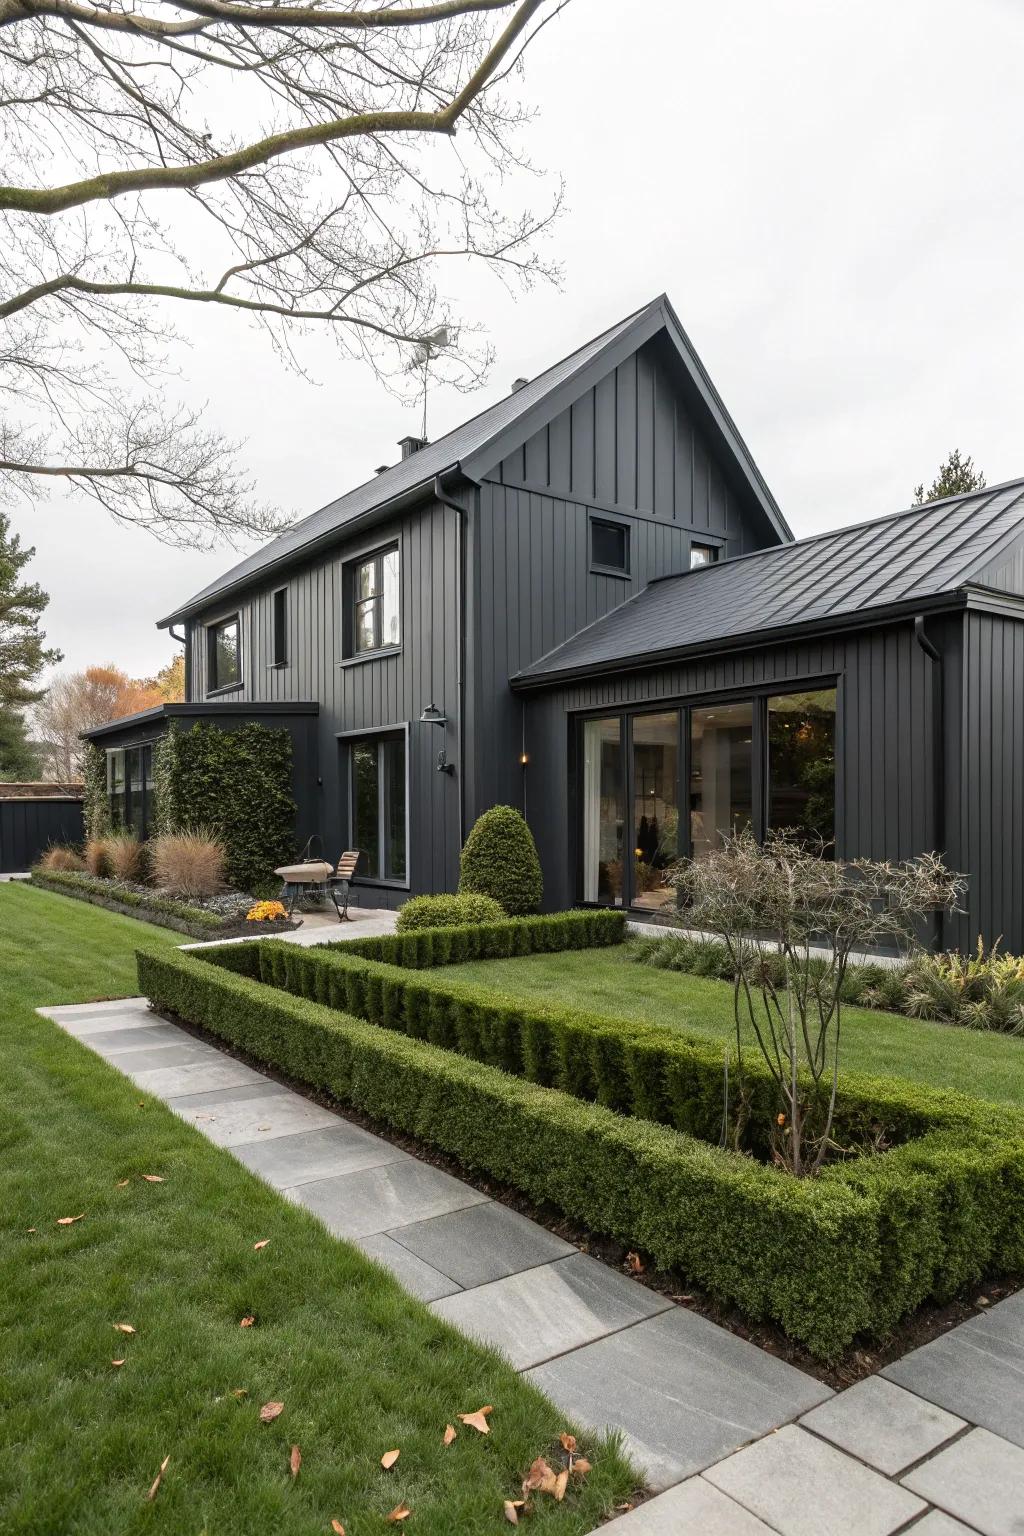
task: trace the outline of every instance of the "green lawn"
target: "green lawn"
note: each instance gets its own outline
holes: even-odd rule
[[[676,1028],[691,1036],[720,1039],[733,1034],[732,990],[730,984],[656,969],[633,962],[627,945],[607,949],[536,955],[506,960],[474,962],[447,968],[453,980],[485,984],[507,995],[541,1000]],[[849,1070],[907,1078],[936,1087],[952,1088],[983,1098],[1024,1105],[1024,1040],[864,1009],[843,1008],[842,1062]]]
[[[328,1532],[337,1518],[350,1536],[379,1536],[397,1530],[444,1536],[504,1531],[503,1507],[536,1455],[551,1453],[565,1420],[497,1356],[458,1337],[355,1250],[332,1239],[313,1217],[287,1202],[32,1009],[135,992],[134,945],[174,945],[179,936],[65,898],[0,884],[0,1517],[4,1534],[156,1532],[198,1536]],[[634,1486],[631,1471],[609,1445],[589,1445],[594,1471],[559,1504],[539,1499],[534,1528],[582,1536]],[[494,1408],[488,1437],[460,1424],[457,1415],[490,1404]],[[259,1407],[271,1399],[286,1405],[274,1423],[260,1424]],[[165,1455],[171,1460],[153,1503],[145,1495]],[[413,1511],[403,1527],[387,1522],[387,1513],[403,1502]],[[300,1475],[289,1476],[290,1449],[301,1446]],[[398,1465],[385,1473],[379,1457],[400,1448]],[[441,1445],[447,1422],[459,1428],[454,1445]],[[57,1218],[81,1214],[85,1219],[63,1228]],[[118,1321],[132,1324],[134,1336],[115,1331]]]

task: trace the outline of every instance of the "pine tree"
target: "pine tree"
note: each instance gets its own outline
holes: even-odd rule
[[[23,548],[18,535],[11,530],[9,516],[0,512],[0,779],[17,780],[31,777],[38,771],[33,750],[27,736],[22,710],[40,698],[44,692],[35,685],[43,668],[62,659],[59,651],[45,646],[46,634],[38,627],[50,597],[37,584],[23,581],[21,573],[35,554],[34,548]]]
[[[985,488],[986,480],[983,472],[975,469],[971,456],[962,459],[959,449],[954,449],[941,466],[935,480],[926,493],[923,482],[916,487],[914,493],[914,505],[922,505],[928,502]]]

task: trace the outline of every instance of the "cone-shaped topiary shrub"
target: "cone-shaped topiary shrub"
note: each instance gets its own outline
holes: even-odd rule
[[[482,814],[471,829],[461,855],[459,891],[487,895],[497,900],[509,915],[522,915],[539,910],[543,891],[541,869],[533,837],[523,815],[508,805],[497,805]]]

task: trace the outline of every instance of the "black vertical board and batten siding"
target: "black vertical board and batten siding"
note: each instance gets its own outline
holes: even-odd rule
[[[522,696],[526,706],[527,798],[545,875],[546,904],[557,908],[576,901],[574,858],[578,804],[571,777],[572,741],[580,714],[640,707],[653,709],[710,696],[771,688],[783,691],[838,681],[836,841],[840,856],[903,859],[935,848],[939,826],[935,812],[935,746],[931,662],[917,643],[910,623],[718,655],[651,670],[595,678]],[[959,619],[930,622],[929,633],[944,652],[947,854],[957,868],[963,855],[955,814],[960,777],[948,760],[957,756],[959,733]]]
[[[0,798],[0,873],[26,873],[39,859],[49,846],[56,844],[80,844],[84,839],[83,805],[81,798],[69,797]]]
[[[435,762],[442,743],[454,762],[458,743],[458,605],[456,513],[434,502],[375,529],[301,568],[276,573],[264,590],[240,600],[243,654],[243,688],[228,697],[252,705],[260,701],[319,700],[319,771],[322,781],[313,818],[329,857],[336,857],[348,835],[347,793],[339,734],[409,725],[408,790],[408,862],[411,893],[454,887],[458,876],[459,778],[436,772]],[[397,541],[400,550],[402,645],[397,652],[345,665],[344,566],[367,553]],[[284,585],[288,592],[288,664],[273,665],[273,593]],[[206,697],[201,625],[194,624],[195,698]],[[363,905],[395,905],[409,893],[404,889],[367,887]],[[418,724],[421,711],[432,701],[448,715],[447,729]]]

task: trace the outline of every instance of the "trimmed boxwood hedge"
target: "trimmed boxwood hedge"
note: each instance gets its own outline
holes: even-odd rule
[[[836,1358],[859,1333],[881,1334],[927,1298],[945,1299],[992,1270],[1010,1273],[1024,1269],[1024,1135],[1015,1117],[971,1113],[971,1101],[949,1098],[951,1123],[888,1153],[829,1168],[814,1180],[797,1180],[777,1169],[645,1120],[633,1118],[286,993],[204,959],[201,952],[168,954],[138,954],[140,986],[153,1004],[207,1030],[268,1065],[454,1157],[465,1167],[505,1181],[536,1201],[549,1201],[570,1217],[645,1253],[753,1319],[771,1319],[822,1359]]]
[[[304,947],[269,939],[258,944],[209,948],[201,956],[274,986],[574,1096],[717,1143],[722,1122],[724,1061],[729,1058],[731,1081],[736,1079],[735,1049],[654,1025],[505,996],[481,985],[463,982],[454,974],[423,975],[356,954],[357,944]],[[954,1094],[917,1087],[913,1083],[843,1073],[834,1132],[836,1139],[861,1146],[882,1131],[889,1143],[901,1143],[934,1128],[1003,1116],[1003,1111]],[[752,1051],[743,1058],[748,1110],[746,1146],[759,1155],[767,1154],[767,1130],[778,1109],[774,1081]]]
[[[625,914],[600,908],[432,929],[424,929],[347,941],[333,941],[316,948],[354,955],[407,968],[418,969],[481,960],[604,946],[621,943],[627,935]]]

